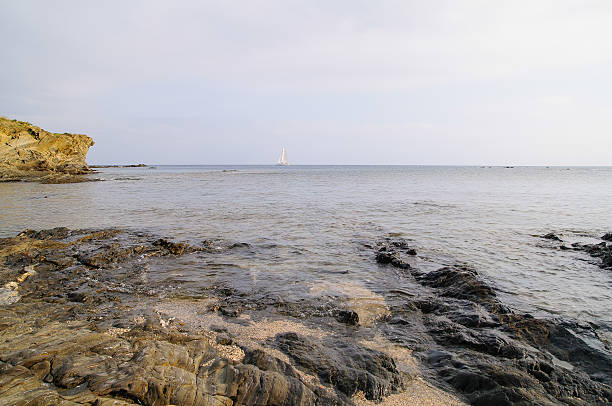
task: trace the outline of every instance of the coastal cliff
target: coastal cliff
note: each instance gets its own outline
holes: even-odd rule
[[[51,133],[29,123],[0,117],[0,181],[22,181],[67,182],[80,180],[76,175],[88,174],[90,170],[85,160],[88,150],[94,143],[90,137],[81,134],[57,133]]]

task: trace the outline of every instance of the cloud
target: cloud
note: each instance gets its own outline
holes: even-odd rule
[[[88,131],[101,143],[117,142],[113,134],[121,128],[137,135],[144,124],[149,134],[148,161],[167,159],[161,141],[168,132],[210,134],[219,132],[272,146],[295,122],[314,129],[308,137],[325,133],[326,138],[342,143],[348,131],[363,133],[355,147],[367,150],[369,143],[397,130],[419,122],[436,129],[443,128],[457,140],[456,161],[474,162],[487,156],[511,159],[495,149],[478,157],[473,157],[473,139],[511,143],[507,139],[525,134],[538,139],[570,136],[566,128],[590,127],[585,139],[612,147],[609,135],[612,125],[604,119],[612,84],[609,73],[612,69],[612,25],[612,4],[608,1],[408,1],[251,1],[238,3],[222,1],[111,1],[94,3],[62,0],[52,3],[40,1],[2,2],[0,29],[4,63],[0,64],[0,109],[6,114],[34,120],[61,130]],[[198,154],[203,163],[218,158],[257,162],[247,149],[242,156]],[[224,140],[205,136],[197,139],[211,151]],[[419,137],[393,140],[408,151]],[[313,160],[318,153],[305,141],[304,161]],[[99,148],[105,153],[92,152],[95,159],[110,160],[112,148]],[[137,153],[138,147],[124,138],[125,153]],[[423,153],[422,160],[440,164],[436,155]],[[386,156],[373,157],[374,162],[385,163]],[[593,162],[602,162],[597,152],[593,152]],[[433,141],[449,144],[445,137]]]

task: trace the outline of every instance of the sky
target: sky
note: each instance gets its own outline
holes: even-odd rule
[[[612,165],[612,1],[568,0],[459,1],[362,0],[133,1],[0,0],[0,115],[28,121],[50,131],[84,133],[92,137],[96,143],[87,156],[90,164],[140,163],[157,164],[272,164],[285,146],[291,164],[516,165]]]

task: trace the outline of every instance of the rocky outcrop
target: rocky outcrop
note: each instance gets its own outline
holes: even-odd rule
[[[47,405],[143,405],[278,406],[353,405],[350,396],[360,389],[371,399],[380,399],[401,387],[401,377],[390,357],[380,352],[344,343],[324,343],[292,333],[281,334],[272,346],[290,352],[293,365],[259,348],[238,344],[232,339],[210,331],[188,332],[181,329],[181,324],[162,317],[144,303],[154,303],[160,287],[167,288],[167,281],[147,281],[149,263],[172,266],[178,257],[211,253],[206,240],[201,247],[148,234],[117,229],[91,230],[75,230],[60,227],[48,230],[26,230],[15,237],[0,239],[0,283],[12,289],[0,295],[0,405],[26,404]],[[307,363],[321,361],[321,365],[312,370]]]
[[[56,183],[82,180],[77,175],[88,174],[90,170],[85,160],[88,150],[94,143],[92,139],[86,135],[63,133],[65,134],[51,133],[29,123],[0,117],[0,181],[8,181],[31,180]]]
[[[391,309],[391,317],[383,328],[389,337],[400,342],[411,343],[418,350],[414,353],[443,382],[464,395],[472,405],[555,405],[559,404],[578,405],[607,404],[612,401],[612,391],[609,385],[612,378],[612,359],[608,354],[590,346],[581,336],[597,337],[596,326],[584,326],[569,322],[538,319],[528,314],[517,313],[500,302],[494,291],[476,271],[464,265],[455,265],[425,273],[413,268],[411,272],[417,283],[432,290],[421,292],[420,297]]]
[[[74,230],[61,227],[42,231],[26,230],[15,237],[0,239],[0,285],[8,289],[0,297],[0,404],[75,405],[144,405],[305,406],[347,406],[369,404],[403,395],[418,374],[472,405],[588,405],[612,403],[612,360],[606,347],[590,345],[598,340],[598,326],[559,319],[540,319],[504,306],[491,283],[468,265],[455,264],[424,272],[415,251],[404,240],[388,239],[369,247],[370,265],[382,274],[387,272],[405,280],[413,289],[388,292],[385,311],[372,321],[338,301],[302,300],[294,302],[263,292],[244,293],[213,276],[210,285],[189,298],[189,277],[205,278],[201,271],[187,277],[177,272],[177,264],[215,263],[214,256],[256,249],[246,244],[185,243],[142,232],[118,229]],[[172,291],[181,296],[175,307],[159,306]],[[392,259],[375,262],[382,252]]]
[[[514,311],[500,302],[494,289],[474,269],[458,263],[425,273],[412,266],[407,273],[401,261],[386,262],[403,271],[406,278],[411,276],[423,288],[414,299],[406,299],[404,304],[391,307],[391,314],[382,328],[391,340],[410,344],[425,367],[430,369],[437,379],[462,394],[473,405],[580,405],[607,404],[612,402],[612,357],[606,352],[587,344],[598,336],[597,326],[580,324],[570,321],[541,319]],[[399,259],[399,252],[388,247],[384,252]]]
[[[50,305],[43,311],[25,307],[3,312],[0,318],[3,328],[0,352],[0,404],[75,405],[169,405],[201,406],[234,405],[249,406],[262,405],[289,406],[314,405],[317,399],[315,393],[302,381],[291,366],[284,364],[285,371],[274,367],[284,363],[270,356],[266,363],[251,354],[241,362],[228,359],[219,354],[208,337],[169,331],[161,327],[159,321],[143,322],[120,333],[98,331],[87,321],[63,321],[69,316],[60,306]],[[56,321],[40,319],[43,314]],[[15,325],[16,318],[21,318],[19,325]],[[18,314],[27,309],[30,313]]]

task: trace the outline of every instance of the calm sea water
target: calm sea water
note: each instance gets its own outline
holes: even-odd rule
[[[231,250],[206,262],[180,259],[169,273],[191,291],[214,278],[243,292],[264,291],[284,297],[383,297],[391,289],[412,287],[401,275],[374,264],[372,251],[362,246],[393,234],[411,240],[420,253],[416,265],[428,268],[458,261],[470,264],[499,290],[502,300],[515,307],[539,315],[559,315],[612,327],[612,272],[593,265],[584,253],[554,249],[559,245],[536,236],[553,231],[569,242],[588,242],[612,229],[612,168],[474,167],[300,166],[281,167],[261,166],[159,166],[155,169],[141,168],[101,169],[97,176],[105,181],[57,185],[26,183],[0,183],[0,236],[11,236],[26,228],[38,229],[65,226],[70,228],[117,227],[144,230],[181,240],[196,242],[206,239],[248,243],[250,248]]]

